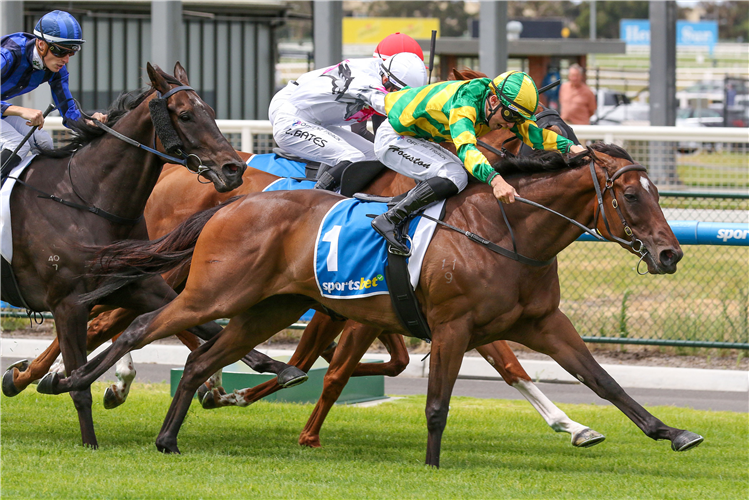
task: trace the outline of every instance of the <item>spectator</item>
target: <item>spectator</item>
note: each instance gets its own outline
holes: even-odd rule
[[[597,104],[595,95],[589,87],[584,83],[584,70],[579,64],[574,64],[569,67],[568,81],[562,84],[559,91],[559,102],[561,109],[561,116],[564,121],[570,124],[590,124],[590,118],[595,112],[597,108]]]

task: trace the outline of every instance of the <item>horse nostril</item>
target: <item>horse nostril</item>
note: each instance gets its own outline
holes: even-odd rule
[[[230,163],[228,163],[223,166],[223,169],[228,171],[233,174],[237,172],[239,168],[236,164]]]
[[[663,250],[660,254],[660,259],[661,263],[665,266],[671,266],[676,264],[681,259],[681,255],[679,253],[672,250]]]

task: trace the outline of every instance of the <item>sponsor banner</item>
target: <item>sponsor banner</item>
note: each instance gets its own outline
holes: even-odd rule
[[[440,33],[440,22],[438,18],[399,18],[371,17],[365,18],[343,17],[343,44],[370,44],[373,48],[383,39],[389,35],[398,32],[408,35],[415,39],[430,39],[432,30],[437,30],[438,38]]]
[[[677,46],[699,46],[708,47],[711,53],[718,40],[718,26],[717,21],[706,21],[692,22],[680,20],[676,25],[676,42]],[[625,41],[629,45],[635,45],[646,46],[650,45],[650,20],[621,19],[620,22],[620,39]]]

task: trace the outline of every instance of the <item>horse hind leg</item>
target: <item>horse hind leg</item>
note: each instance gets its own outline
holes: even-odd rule
[[[113,409],[124,403],[129,393],[132,383],[135,378],[136,374],[131,354],[129,352],[116,362],[115,371],[118,381],[107,388],[104,395],[103,404],[105,409]]]
[[[327,349],[346,323],[345,321],[335,321],[327,315],[317,312],[307,326],[294,353],[289,361],[289,365],[297,367],[304,373],[308,372],[314,363]],[[277,378],[262,383],[254,387],[238,390],[228,394],[214,390],[209,392],[204,390],[202,385],[198,392],[200,401],[204,409],[212,409],[227,406],[236,406],[245,407],[261,399],[282,389]]]
[[[590,447],[605,441],[605,436],[590,428],[571,419],[548,398],[533,382],[505,341],[497,341],[490,344],[478,347],[477,351],[498,371],[506,383],[520,392],[555,432],[565,432],[571,435],[571,444],[576,447]]]

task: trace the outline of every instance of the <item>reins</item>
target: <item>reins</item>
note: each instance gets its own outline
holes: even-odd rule
[[[614,181],[623,174],[632,171],[647,171],[643,165],[635,163],[625,166],[610,176],[605,168],[602,169],[606,178],[604,190],[601,190],[595,171],[595,163],[592,159],[589,165],[597,198],[597,206],[594,219],[594,227],[597,226],[598,216],[602,215],[605,227],[612,239],[630,248],[641,256],[636,269],[639,275],[639,265],[648,253],[642,241],[636,238],[623,215],[612,190],[612,205],[619,216],[626,234],[630,237],[630,242],[614,235],[610,229],[603,205],[603,196],[607,189],[613,189]],[[421,216],[451,230],[462,234],[471,240],[484,246],[488,249],[503,256],[527,265],[535,267],[543,267],[552,264],[557,257],[544,261],[534,259],[521,255],[517,251],[514,233],[505,212],[502,202],[497,200],[505,223],[510,233],[513,249],[508,250],[470,231],[463,230],[438,219],[422,213]],[[569,222],[599,241],[608,241],[604,237],[577,221],[536,202],[517,196],[516,201],[545,210]]]
[[[163,95],[156,89],[157,98],[152,101],[160,100],[156,106],[149,106],[155,132],[153,149],[116,131],[92,117],[81,112],[84,117],[91,120],[97,127],[123,141],[153,154],[169,162],[179,164],[199,176],[210,169],[204,166],[201,159],[195,154],[186,154],[182,151],[183,146],[168,117],[168,110],[164,116],[166,100],[174,94],[180,91],[195,91],[191,86],[180,85],[171,89]],[[136,218],[125,218],[108,212],[90,204],[84,205],[68,201],[52,194],[47,193],[15,177],[11,177],[21,184],[41,194],[38,198],[51,200],[72,208],[88,211],[113,223],[123,225],[133,225],[138,223],[144,218],[143,214]],[[77,191],[73,182],[71,167],[75,151],[71,156],[67,166],[68,174],[73,192],[83,201],[88,203]],[[157,135],[168,150],[173,150],[180,158],[155,150],[155,144]],[[194,157],[199,164],[194,168],[188,164],[189,160]]]

